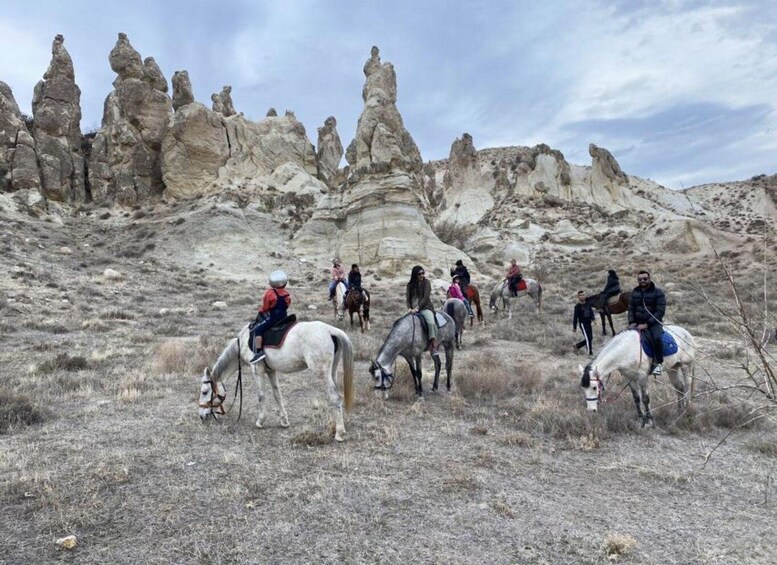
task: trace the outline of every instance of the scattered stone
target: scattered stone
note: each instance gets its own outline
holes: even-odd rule
[[[224,301],[214,301],[212,305],[213,308],[219,310],[225,310],[228,306],[226,302]]]
[[[59,251],[61,254],[70,255],[74,252],[73,251],[70,247],[64,246],[59,248]]]
[[[124,278],[121,272],[108,268],[103,271],[103,277],[108,280],[120,280]]]
[[[70,535],[65,537],[57,539],[55,543],[59,546],[64,549],[71,550],[76,548],[78,544],[78,538],[74,535]]]
[[[316,310],[319,308],[315,305],[313,304],[309,304],[311,305],[308,305],[308,309],[311,310]]]

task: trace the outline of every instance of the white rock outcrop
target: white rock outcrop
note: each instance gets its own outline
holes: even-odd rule
[[[41,186],[40,175],[35,150],[35,142],[29,131],[10,87],[5,82],[0,82],[0,190],[39,190]]]

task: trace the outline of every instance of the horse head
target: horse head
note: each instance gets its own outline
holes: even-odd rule
[[[211,370],[206,368],[201,379],[200,393],[198,403],[198,412],[202,420],[206,421],[210,416],[223,415],[225,414],[223,403],[227,395],[226,385],[212,378]]]
[[[586,400],[587,410],[592,411],[597,411],[603,388],[603,383],[602,383],[597,369],[590,363],[585,367],[580,366],[578,367],[581,374],[581,386],[584,390]]]
[[[383,367],[381,364],[376,361],[371,361],[369,371],[375,381],[374,390],[388,391],[393,385],[394,379],[394,375]]]

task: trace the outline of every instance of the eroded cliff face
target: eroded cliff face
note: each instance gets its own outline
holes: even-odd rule
[[[41,182],[35,149],[35,142],[27,126],[11,89],[6,83],[0,81],[0,189],[17,191],[22,190],[40,191]]]
[[[139,53],[132,47],[125,33],[120,33],[116,44],[109,55],[110,66],[118,75],[114,82],[114,89],[105,100],[102,125],[93,142],[89,167],[89,175],[92,197],[95,201],[114,201],[126,205],[133,205],[153,195],[160,195],[164,189],[162,177],[162,145],[173,110],[171,98],[167,95],[167,82],[152,57],[143,62]]]

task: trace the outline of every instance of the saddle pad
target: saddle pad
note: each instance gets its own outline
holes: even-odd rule
[[[435,312],[435,315],[438,328],[441,328],[447,324],[448,320],[439,312]]]
[[[615,294],[617,295],[610,296],[607,301],[607,303],[608,305],[617,303],[619,300],[620,296],[619,294]]]
[[[527,284],[525,280],[523,279],[521,279],[518,283],[517,288],[516,286],[517,291],[523,291],[527,289]]]
[[[662,338],[664,353],[664,357],[669,356],[677,353],[679,348],[673,336],[665,331],[662,334]],[[643,350],[645,355],[652,358],[654,354],[653,350],[646,337],[646,333],[641,333],[641,341]]]
[[[264,348],[281,348],[288,332],[297,322],[296,319],[296,315],[292,314],[281,320],[265,331],[263,335],[262,346]]]

